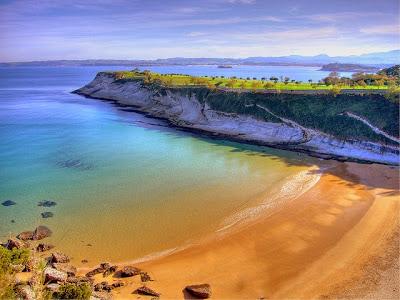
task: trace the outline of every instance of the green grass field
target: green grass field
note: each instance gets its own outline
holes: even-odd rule
[[[300,90],[339,90],[343,89],[366,90],[385,90],[389,87],[385,85],[334,85],[326,85],[322,83],[304,82],[287,82],[264,80],[245,79],[237,78],[205,77],[177,74],[161,74],[153,72],[123,71],[119,72],[114,72],[116,79],[123,79],[127,80],[132,79],[142,79],[149,83],[159,83],[166,86],[173,87],[204,86],[215,89],[216,88],[246,90]]]

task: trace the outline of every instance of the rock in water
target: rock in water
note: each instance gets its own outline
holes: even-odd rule
[[[130,277],[135,276],[140,274],[141,270],[135,267],[129,266],[125,266],[120,272],[120,276],[123,277]]]
[[[34,230],[32,238],[34,240],[39,240],[43,239],[52,235],[52,232],[48,227],[40,225]]]
[[[209,284],[201,284],[197,285],[194,285],[186,286],[185,289],[188,293],[195,297],[202,299],[206,299],[210,297],[211,295],[211,288]]]
[[[68,277],[67,273],[65,272],[60,271],[50,267],[46,267],[43,272],[43,273],[45,277],[45,282],[65,282]]]
[[[133,292],[134,293],[142,295],[146,295],[150,296],[159,297],[160,295],[160,293],[158,293],[151,289],[145,286],[141,286],[143,287],[140,287]]]
[[[16,204],[17,203],[11,200],[7,200],[1,203],[3,204],[1,205],[6,206],[11,206]]]
[[[49,250],[55,247],[54,246],[54,245],[42,243],[41,243],[37,245],[36,250],[38,252],[44,252]]]
[[[56,263],[68,263],[70,260],[70,258],[66,255],[62,253],[58,252],[54,252],[56,253],[52,253],[51,262]]]
[[[54,216],[55,215],[51,212],[44,212],[42,213],[41,214],[42,218],[49,218]]]
[[[17,238],[24,241],[29,240],[33,240],[33,232],[31,231],[24,231],[17,235]]]
[[[40,201],[38,204],[38,206],[49,207],[51,207],[56,205],[58,204],[54,201],[50,200],[42,200],[44,201]]]

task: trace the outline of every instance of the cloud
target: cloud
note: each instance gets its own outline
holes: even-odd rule
[[[372,34],[385,35],[392,34],[399,35],[400,33],[399,26],[396,24],[392,24],[394,25],[380,25],[374,26],[364,27],[360,29],[360,32],[366,34]]]

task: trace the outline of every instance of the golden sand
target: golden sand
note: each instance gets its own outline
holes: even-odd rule
[[[398,182],[399,178],[398,169],[379,165],[363,165],[351,163],[332,163],[333,167],[324,173],[317,184],[294,201],[284,203],[272,214],[261,216],[245,226],[237,226],[230,233],[219,235],[181,251],[135,265],[149,273],[156,281],[148,282],[147,286],[162,294],[162,298],[183,299],[183,287],[191,284],[210,283],[214,299],[251,299],[268,298],[279,299],[344,298],[379,298],[391,299],[399,298],[398,280],[399,276],[398,263],[399,252],[398,247],[399,237],[398,232],[400,203]],[[141,284],[139,278],[125,279],[127,286],[114,290],[114,298],[139,298],[131,292]]]

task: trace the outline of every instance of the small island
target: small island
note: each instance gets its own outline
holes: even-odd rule
[[[328,63],[330,64],[323,65],[320,70],[321,71],[326,71],[347,72],[358,72],[373,73],[377,72],[380,68],[373,66],[364,65],[358,64],[335,63]]]

